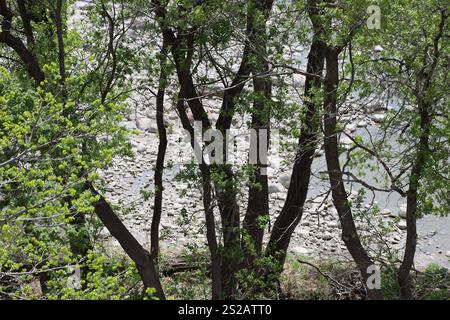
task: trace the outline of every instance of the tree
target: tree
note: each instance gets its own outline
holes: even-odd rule
[[[62,1],[50,2],[46,5],[19,1],[17,8],[5,0],[0,1],[0,13],[3,19],[0,42],[6,45],[6,53],[13,51],[21,59],[8,58],[13,69],[23,66],[27,73],[19,84],[29,94],[19,97],[16,88],[10,82],[21,75],[11,78],[3,71],[6,92],[2,92],[2,110],[5,116],[2,120],[2,133],[9,127],[17,129],[4,137],[2,175],[2,188],[6,194],[2,198],[2,215],[7,225],[2,228],[10,231],[10,223],[17,232],[21,230],[30,235],[38,234],[29,241],[41,241],[56,231],[51,228],[42,230],[34,221],[73,221],[74,217],[88,213],[93,208],[100,219],[136,264],[145,288],[154,288],[157,297],[163,300],[164,296],[151,256],[136,240],[117,217],[108,202],[98,193],[93,184],[96,177],[95,169],[109,166],[113,155],[128,150],[124,147],[125,131],[118,126],[121,116],[121,103],[124,94],[116,89],[125,85],[126,65],[122,59],[126,53],[116,36],[124,31],[117,28],[117,18],[110,15],[106,5],[101,1],[97,4],[109,31],[106,38],[99,37],[92,40],[102,43],[105,39],[107,49],[97,55],[94,51],[87,60],[81,52],[79,60],[76,54],[68,56],[67,46],[80,46],[76,31],[68,32],[64,17],[66,6]],[[43,272],[34,270],[44,261],[14,264],[12,269],[24,266],[32,270],[30,274]],[[15,30],[16,23],[22,26],[28,42],[27,46]],[[50,265],[44,263],[44,268],[61,262],[50,255]],[[56,29],[56,38],[47,36],[46,32]],[[34,41],[38,39],[45,49],[34,47]],[[30,12],[39,12],[38,18],[30,16]],[[67,63],[72,71],[68,78]],[[33,22],[40,26],[33,29]],[[83,261],[86,257],[74,257]],[[29,85],[34,80],[35,87]],[[30,257],[36,255],[31,250]],[[18,116],[10,112],[15,110]],[[79,236],[83,236],[78,227]],[[58,240],[64,242],[64,236]],[[67,216],[71,210],[76,211]]]

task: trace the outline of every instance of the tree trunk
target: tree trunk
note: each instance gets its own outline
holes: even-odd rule
[[[103,197],[90,184],[89,188],[94,195],[100,196],[100,200],[95,205],[95,211],[97,215],[113,237],[117,239],[121,246],[127,254],[135,263],[140,276],[143,282],[145,289],[150,288],[154,288],[156,291],[156,297],[161,300],[165,300],[165,297],[156,269],[152,258],[149,252],[143,248],[115,214],[111,207]]]
[[[212,203],[212,194],[210,171],[202,156],[199,160],[199,168],[201,172],[202,180],[202,191],[203,205],[205,214],[206,234],[209,249],[211,257],[211,267],[212,289],[212,299],[215,300],[222,299],[223,295],[222,288],[222,276],[221,263],[217,241],[213,208]],[[189,121],[185,112],[183,98],[184,97],[183,86],[180,90],[177,108],[183,128],[189,132],[191,138],[190,142],[193,149],[195,150],[197,142],[195,141],[194,130]]]
[[[417,200],[419,184],[419,181],[422,177],[424,168],[429,150],[429,141],[431,117],[430,116],[430,107],[423,101],[419,98],[420,128],[420,134],[416,160],[413,164],[409,181],[409,188],[406,194],[407,200],[406,218],[407,226],[407,236],[405,250],[402,262],[398,272],[398,280],[400,287],[400,295],[401,299],[409,300],[413,299],[413,291],[412,280],[410,274],[411,269],[413,265],[417,242],[417,228],[416,224],[417,214]]]
[[[163,180],[164,162],[167,145],[167,135],[164,123],[164,98],[167,79],[165,63],[167,59],[167,45],[165,41],[163,41],[163,45],[161,50],[160,73],[159,86],[156,99],[156,117],[159,137],[158,156],[157,154],[156,166],[154,175],[155,185],[154,212],[153,213],[151,227],[151,253],[154,260],[157,261],[159,253],[159,228],[161,219],[162,211],[163,187]]]
[[[351,208],[342,178],[343,176],[339,161],[339,153],[337,135],[337,92],[339,80],[338,77],[338,57],[340,50],[333,48],[326,48],[326,74],[325,85],[324,118],[325,140],[324,142],[326,161],[333,201],[337,211],[342,227],[342,238],[346,246],[358,267],[365,285],[366,285],[369,277],[368,268],[373,262],[361,244],[352,214]],[[383,299],[383,297],[381,289],[371,289],[367,288],[368,299]]]
[[[244,257],[244,266],[252,272],[254,259],[261,253],[264,230],[268,221],[269,213],[268,181],[267,174],[267,153],[269,144],[270,112],[270,101],[272,94],[272,85],[270,77],[268,74],[269,69],[269,65],[267,61],[267,37],[266,24],[272,9],[273,1],[254,1],[249,4],[248,14],[249,34],[249,41],[252,47],[251,60],[250,66],[253,77],[253,88],[255,97],[253,102],[252,119],[251,125],[254,133],[250,138],[250,159],[254,161],[253,166],[254,172],[250,179],[247,209],[243,224],[244,233],[243,231],[242,245]],[[262,15],[263,19],[259,16]]]
[[[274,224],[270,239],[266,251],[267,255],[274,258],[281,269],[284,264],[291,237],[293,232],[301,220],[304,204],[307,196],[314,153],[317,146],[317,134],[319,123],[319,113],[314,102],[314,89],[321,87],[321,78],[324,66],[324,47],[320,39],[320,34],[316,32],[313,38],[308,58],[307,69],[308,76],[306,76],[304,94],[304,103],[307,109],[298,144],[298,149],[295,160],[290,183],[286,199],[282,210]]]

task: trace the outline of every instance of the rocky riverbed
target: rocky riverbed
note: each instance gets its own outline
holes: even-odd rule
[[[154,188],[153,177],[158,145],[158,139],[154,109],[137,105],[123,125],[139,132],[130,136],[135,158],[116,158],[114,164],[108,171],[102,172],[108,191],[108,199],[124,208],[123,219],[140,243],[148,245],[150,238],[150,228],[153,209],[153,199],[151,195]],[[166,108],[166,122],[170,130],[164,175],[164,189],[163,214],[161,226],[162,246],[176,251],[193,244],[206,245],[201,194],[198,186],[190,186],[176,179],[176,175],[185,167],[192,152],[173,107],[169,103]],[[328,181],[323,181],[316,176],[324,164],[322,152],[318,150],[314,166],[315,175],[312,180],[310,195],[306,203],[302,221],[293,234],[290,249],[292,253],[321,258],[333,257],[340,259],[348,259],[349,255],[340,237],[341,229],[337,214],[330,197],[326,195]],[[387,244],[391,248],[401,249],[404,242],[406,223],[404,219],[405,207],[398,198],[395,204],[391,197],[386,203],[368,202],[358,211],[365,217],[358,221],[364,238],[370,241],[372,250],[382,250]],[[420,236],[417,263],[423,266],[433,261],[447,266],[450,254],[448,246],[448,219],[428,217],[419,221],[419,230]],[[272,150],[268,153],[270,165],[268,169],[271,217],[270,228],[283,206],[290,180],[291,165],[280,160],[283,156]],[[236,142],[245,146],[237,152],[237,159],[247,159],[248,136],[237,134]],[[210,98],[205,104],[214,121],[217,116],[219,101]],[[371,117],[355,117],[350,125],[356,128],[371,124]],[[242,188],[244,193],[240,196],[241,212],[245,212],[246,188]],[[372,208],[376,205],[382,209],[378,214],[371,214]],[[357,193],[354,188],[349,196],[355,201]],[[390,233],[384,234],[381,230],[382,226],[390,228]],[[119,246],[115,239],[109,239],[111,245]],[[107,231],[103,230],[103,236],[108,237]],[[243,164],[242,160],[237,162],[236,166]],[[342,140],[343,145],[349,142]]]
[[[107,199],[122,208],[122,219],[140,243],[148,245],[150,238],[150,227],[153,210],[154,170],[157,155],[158,139],[154,105],[142,102],[137,96],[132,98],[128,118],[123,125],[139,134],[130,134],[130,139],[135,155],[134,159],[126,158],[115,158],[113,167],[101,173],[107,190]],[[167,101],[165,119],[169,133],[164,175],[163,215],[161,225],[162,246],[170,250],[178,250],[193,244],[201,246],[206,245],[203,210],[198,186],[179,181],[175,177],[185,166],[192,157],[192,152],[173,105]],[[319,147],[313,166],[313,172],[308,199],[305,206],[302,220],[293,235],[289,250],[296,254],[325,258],[349,259],[349,255],[340,237],[341,229],[336,212],[327,193],[329,189],[328,182],[320,178],[320,172],[326,170],[322,151]],[[401,250],[405,239],[404,200],[394,194],[384,194],[376,193],[373,198],[368,197],[357,212],[361,217],[358,221],[363,239],[371,243],[370,249],[377,251],[389,248]],[[419,240],[416,263],[422,267],[433,261],[450,268],[450,218],[427,217],[418,221]],[[271,221],[268,230],[283,206],[289,184],[292,164],[285,160],[294,155],[292,148],[283,153],[272,147],[269,151],[269,166],[268,171]],[[385,118],[385,109],[361,107],[343,111],[341,121],[346,124],[345,132],[363,134],[375,126]],[[249,137],[245,131],[235,132],[235,143],[238,147],[236,169],[248,159],[248,145]],[[209,98],[202,100],[212,120],[216,120],[221,101],[219,99]],[[298,63],[299,68],[305,68],[307,50],[299,46],[290,52],[292,61]],[[77,1],[73,21],[82,20],[84,10],[90,1]],[[293,75],[291,81],[294,89],[301,86],[304,78],[298,75]],[[244,187],[240,196],[241,212],[245,212],[247,189]],[[112,247],[118,247],[118,242],[111,238],[107,231],[103,229],[102,234]],[[357,197],[357,187],[348,184],[352,201]],[[244,128],[248,118],[236,119],[234,126]],[[343,135],[340,144],[348,148],[353,141]],[[287,121],[273,124],[274,128],[291,125]],[[292,90],[292,100],[299,100],[299,92]],[[374,206],[380,207],[379,212],[374,213]],[[293,138],[290,145],[295,146],[296,142]]]

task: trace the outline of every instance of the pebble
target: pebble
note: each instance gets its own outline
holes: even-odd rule
[[[357,123],[357,127],[358,127],[362,128],[367,126],[369,124],[365,121],[360,121]]]
[[[346,126],[346,130],[349,132],[351,132],[351,133],[356,131],[357,125],[354,123],[350,123],[350,124]]]
[[[137,152],[143,154],[141,153],[145,153],[147,149],[147,147],[143,144],[139,144],[137,147]]]
[[[406,230],[407,226],[406,221],[403,220],[401,221],[397,224],[397,227],[401,230]]]
[[[341,138],[340,143],[345,145],[349,145],[353,144],[353,142],[348,136],[344,136],[346,137]]]
[[[374,114],[372,117],[375,122],[380,123],[384,121],[386,117],[386,115],[384,114]]]
[[[281,173],[278,179],[282,186],[286,188],[287,190],[289,187],[291,178],[290,174],[286,173]]]
[[[332,239],[333,237],[333,235],[331,234],[324,234],[322,237],[322,239],[327,241]]]
[[[155,120],[153,120],[149,118],[138,118],[136,121],[136,125],[138,129],[152,133],[157,133],[158,131],[157,127],[154,121]]]
[[[398,216],[400,216],[402,218],[406,218],[406,214],[407,208],[406,204],[402,204],[399,209]]]
[[[269,184],[268,189],[269,194],[277,193],[282,192],[282,188],[281,185],[277,184]]]

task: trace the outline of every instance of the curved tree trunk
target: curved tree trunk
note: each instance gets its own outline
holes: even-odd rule
[[[308,57],[307,68],[307,75],[305,81],[304,97],[303,100],[306,107],[306,114],[299,139],[297,152],[294,164],[290,183],[286,199],[282,210],[274,224],[270,239],[266,250],[266,254],[276,260],[279,267],[278,273],[280,273],[285,261],[288,248],[292,234],[302,218],[303,208],[307,196],[314,153],[317,147],[317,136],[320,120],[318,107],[314,101],[314,91],[321,86],[322,82],[321,78],[323,73],[325,54],[325,50],[324,45],[321,41],[321,30],[315,21],[318,11],[314,0],[309,2],[309,15],[314,27],[314,33]]]
[[[159,254],[159,229],[162,212],[163,188],[163,180],[164,162],[167,145],[167,135],[164,123],[164,98],[167,79],[165,63],[167,59],[167,45],[164,39],[161,51],[159,86],[156,99],[156,117],[159,137],[158,156],[157,154],[156,166],[154,175],[155,185],[154,212],[153,213],[151,227],[151,253],[154,260],[157,261]]]
[[[250,137],[250,151],[249,158],[254,170],[249,182],[248,201],[246,213],[243,222],[242,248],[244,260],[244,265],[250,272],[255,270],[253,265],[254,259],[261,253],[265,226],[268,224],[269,210],[268,182],[267,171],[267,162],[270,131],[270,101],[272,94],[272,84],[269,73],[269,65],[267,59],[267,34],[266,25],[273,5],[273,1],[253,1],[249,3],[248,14],[248,33],[249,41],[252,47],[250,68],[253,76],[253,89],[255,96],[253,103],[251,128],[253,132]]]
[[[144,249],[115,214],[111,207],[103,197],[90,184],[89,188],[94,195],[100,196],[100,200],[95,205],[95,212],[112,236],[116,238],[126,253],[135,263],[145,288],[154,288],[156,291],[156,297],[164,301],[165,297],[153,260],[152,257],[148,251]]]
[[[324,108],[325,154],[333,201],[337,211],[342,228],[342,238],[346,246],[354,260],[362,276],[365,285],[369,280],[368,267],[374,264],[362,245],[359,238],[358,233],[353,217],[351,208],[342,178],[343,176],[339,161],[339,154],[337,134],[337,91],[339,82],[338,75],[338,57],[341,50],[334,48],[326,48],[326,71]],[[367,292],[369,299],[383,299],[383,295],[381,289],[371,289],[367,288]]]

